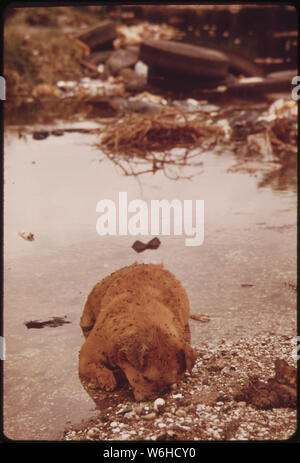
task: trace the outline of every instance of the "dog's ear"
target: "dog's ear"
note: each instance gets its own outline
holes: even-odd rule
[[[198,355],[196,350],[192,348],[189,344],[186,344],[185,349],[185,353],[186,367],[188,371],[191,371],[194,365]]]
[[[135,368],[141,371],[145,368],[146,364],[146,354],[148,351],[147,346],[143,344],[137,344],[131,343],[121,348],[119,352],[119,360],[123,361],[127,361]]]
[[[193,367],[197,357],[197,353],[195,349],[194,349],[188,344],[186,344],[185,349],[180,349],[176,354],[177,360],[179,364],[179,367],[178,374],[182,374],[186,369],[190,371],[191,371]]]
[[[179,364],[179,368],[178,373],[179,374],[181,375],[186,369],[186,355],[184,350],[182,349],[181,349],[176,353],[176,357]]]

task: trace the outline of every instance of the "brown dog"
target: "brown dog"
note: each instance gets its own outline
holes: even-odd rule
[[[196,352],[190,345],[190,335],[188,321],[190,310],[187,294],[178,280],[161,265],[135,263],[117,271],[96,284],[86,302],[80,324],[86,339],[79,354],[79,373],[83,376],[96,379],[102,389],[113,390],[117,384],[113,370],[121,369],[132,387],[136,401],[155,397],[159,393],[180,380],[186,369],[191,370],[196,358]]]

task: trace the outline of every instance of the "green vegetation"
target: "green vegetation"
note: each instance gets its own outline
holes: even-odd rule
[[[4,71],[7,87],[7,95],[16,95],[31,96],[35,86],[40,83],[46,83],[54,86],[58,80],[76,80],[83,76],[83,71],[78,59],[81,55],[81,51],[67,36],[77,32],[81,25],[87,27],[99,22],[101,15],[105,13],[102,6],[80,6],[78,7],[43,7],[11,8],[7,11],[4,27]]]
[[[21,35],[13,28],[7,28],[5,31],[4,56],[5,68],[5,73],[8,79],[10,77],[9,73],[13,74],[17,80],[21,79],[26,82],[31,82],[34,78],[36,72],[36,68],[31,58],[29,50],[23,47],[23,39]]]

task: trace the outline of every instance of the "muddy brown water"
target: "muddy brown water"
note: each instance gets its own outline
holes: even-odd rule
[[[296,194],[288,179],[281,179],[281,190],[276,190],[267,182],[258,187],[263,174],[228,173],[227,169],[236,163],[231,151],[210,152],[200,155],[203,163],[199,174],[190,179],[169,180],[162,172],[137,177],[123,176],[109,159],[99,162],[100,152],[94,147],[97,135],[72,133],[40,140],[19,138],[16,129],[8,128],[5,135],[4,188],[4,334],[6,342],[6,359],[4,363],[4,434],[12,440],[55,440],[69,426],[98,414],[93,402],[80,383],[77,370],[78,352],[83,341],[79,321],[87,295],[96,282],[116,269],[134,262],[162,262],[186,286],[193,313],[203,312],[211,317],[207,324],[191,320],[192,344],[201,346],[201,342],[218,343],[220,339],[235,340],[241,337],[271,332],[296,336],[296,311],[294,286],[296,282]],[[199,247],[185,247],[185,236],[159,236],[162,243],[159,248],[138,254],[130,247],[137,238],[147,242],[153,236],[99,236],[96,232],[96,203],[102,199],[114,199],[117,205],[119,191],[128,192],[128,200],[142,199],[148,202],[152,199],[203,199],[205,206],[205,242]],[[55,328],[27,329],[23,322],[30,320],[47,320],[54,317],[63,317],[72,322]],[[34,233],[34,241],[26,241],[17,234],[21,231]]]

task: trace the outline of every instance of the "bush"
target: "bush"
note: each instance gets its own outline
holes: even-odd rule
[[[17,72],[22,80],[27,82],[31,82],[34,78],[36,70],[34,65],[31,61],[29,51],[25,49],[22,45],[23,40],[20,34],[13,30],[8,30],[10,31],[5,31],[4,50],[4,65],[5,73],[9,78],[9,74],[12,70],[15,74]]]

